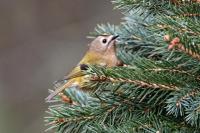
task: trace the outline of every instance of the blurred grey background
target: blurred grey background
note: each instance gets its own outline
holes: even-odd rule
[[[0,0],[0,133],[43,133],[45,128],[43,120],[47,106],[44,99],[48,94],[48,89],[53,87],[52,82],[63,77],[68,72],[77,64],[87,49],[87,45],[91,40],[85,39],[89,32],[93,31],[94,27],[99,23],[105,23],[109,22],[117,25],[120,21],[121,15],[118,11],[113,11],[113,6],[110,2],[110,0]]]

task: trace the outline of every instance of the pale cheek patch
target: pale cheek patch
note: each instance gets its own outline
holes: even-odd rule
[[[103,62],[98,65],[102,66],[104,66],[108,65],[104,62]]]
[[[72,86],[79,86],[79,82],[75,81],[77,82],[72,83]]]

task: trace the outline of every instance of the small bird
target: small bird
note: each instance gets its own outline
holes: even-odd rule
[[[82,86],[86,79],[82,70],[87,70],[89,64],[90,65],[98,65],[108,67],[119,66],[123,64],[117,57],[116,54],[116,40],[118,37],[119,36],[109,35],[101,35],[96,38],[89,44],[89,48],[85,55],[75,68],[73,69],[71,73],[68,74],[64,79],[68,81],[59,87],[46,98],[47,101],[49,101],[55,96],[62,92],[64,90],[71,87],[75,87],[82,88]]]

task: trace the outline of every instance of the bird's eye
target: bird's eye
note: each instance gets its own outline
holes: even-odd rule
[[[102,41],[104,44],[107,43],[107,39],[103,39]]]

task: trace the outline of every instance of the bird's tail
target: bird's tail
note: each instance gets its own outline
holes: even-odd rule
[[[69,81],[60,87],[58,88],[53,92],[46,98],[44,99],[47,101],[49,101],[59,93],[68,88],[71,87],[74,82],[73,80],[69,80]]]

